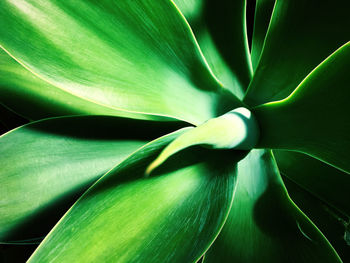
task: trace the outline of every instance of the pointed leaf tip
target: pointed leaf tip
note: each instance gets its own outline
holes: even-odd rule
[[[225,114],[219,117],[211,119],[195,128],[191,129],[177,138],[168,145],[161,153],[147,168],[145,173],[146,177],[150,175],[152,171],[166,161],[169,157],[186,148],[196,145],[205,145],[214,149],[227,149],[250,150],[256,145],[259,135],[258,125],[255,118],[247,108],[240,107]]]

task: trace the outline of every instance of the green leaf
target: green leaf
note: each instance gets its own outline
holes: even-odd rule
[[[242,107],[231,111],[219,117],[211,119],[197,127],[190,130],[180,136],[170,143],[152,163],[147,167],[146,172],[148,175],[157,167],[166,161],[169,157],[182,150],[191,146],[198,145],[202,145],[214,149],[229,149],[250,150],[256,145],[258,138],[258,127],[255,118],[248,109]]]
[[[231,205],[235,186],[235,153],[224,151],[213,151],[199,147],[186,150],[173,157],[152,176],[144,178],[144,173],[147,166],[159,153],[162,148],[186,130],[183,130],[158,139],[143,147],[103,177],[82,196],[53,229],[30,259],[29,262],[170,262],[196,262],[211,244],[217,235],[225,221]]]
[[[252,73],[248,43],[247,36],[245,15],[246,1],[226,0],[218,2],[209,0],[173,0],[189,22],[192,28],[205,57],[210,67],[226,88],[230,89],[237,97],[242,98],[251,78]]]
[[[0,102],[17,113],[29,119],[36,120],[44,118],[56,116],[85,114],[102,115],[114,115],[135,118],[155,120],[163,119],[159,116],[146,115],[138,114],[136,115],[132,113],[110,108],[85,99],[81,98],[56,87],[43,80],[28,70],[19,63],[0,48]]]
[[[51,85],[84,100],[112,109],[133,113],[135,116],[147,114],[171,117],[197,124],[232,109],[235,105],[240,104],[234,96],[221,86],[211,72],[187,23],[171,1],[154,0],[136,1],[121,0],[117,1],[78,1],[41,0],[34,3],[26,0],[6,0],[1,2],[0,17],[0,46],[35,75]]]
[[[321,200],[287,178],[283,178],[291,198],[300,208],[317,226],[324,234],[337,252],[343,262],[347,262],[346,260],[350,258],[350,250],[349,248],[350,244],[349,240],[350,226],[350,219],[337,211]],[[333,188],[333,191],[335,192],[339,189]]]
[[[350,30],[348,18],[349,14],[350,2],[345,0],[339,1],[336,4],[331,1],[307,0],[277,0],[274,8],[273,13],[266,37],[259,63],[255,71],[253,80],[250,84],[244,101],[251,106],[257,105],[275,100],[283,99],[288,96],[311,71],[327,57],[339,47],[349,40]]]
[[[159,124],[143,121],[136,121],[113,117],[88,116],[78,117],[54,118],[32,123],[13,130],[0,137],[0,198],[1,202],[0,209],[0,241],[8,241],[40,237],[45,234],[79,196],[85,190],[102,175],[121,161],[128,155],[148,141],[170,130],[171,125],[166,130]]]
[[[253,69],[255,70],[258,64],[263,47],[266,35],[271,19],[273,8],[275,4],[275,0],[258,0],[256,2],[254,20],[254,26],[252,38],[251,57]]]
[[[343,172],[304,154],[288,151],[275,150],[274,153],[281,173],[300,186],[308,191],[339,212],[349,217],[350,217],[350,193],[349,189],[350,183],[350,175]]]
[[[298,87],[289,97],[283,100],[266,104],[256,107],[253,111],[258,121],[260,128],[260,140],[257,147],[262,148],[287,149],[306,153],[345,171],[350,172],[350,164],[349,160],[350,148],[350,124],[349,119],[350,105],[348,99],[350,95],[349,82],[350,84],[350,75],[348,71],[350,67],[350,42],[348,42],[317,67]]]
[[[238,165],[238,180],[235,198],[228,218],[218,238],[206,254],[204,262],[245,262],[294,262],[341,262],[336,253],[321,233],[313,224],[296,206],[289,197],[279,174],[277,166],[270,152],[262,150],[254,150],[243,160]]]

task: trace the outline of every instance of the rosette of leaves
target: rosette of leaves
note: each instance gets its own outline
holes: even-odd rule
[[[350,73],[350,30],[348,16],[350,5],[347,1],[260,0],[256,2],[251,50],[248,44],[246,24],[246,2],[235,0],[216,1],[206,0],[87,0],[83,1],[35,0],[1,0],[0,8],[0,103],[10,111],[3,111],[2,121],[6,123],[15,112],[30,122],[0,136],[0,236],[2,246],[40,244],[28,261],[37,262],[195,262],[201,259],[205,262],[346,262],[349,250],[350,123],[349,119]],[[4,262],[8,259],[6,248],[2,254]]]

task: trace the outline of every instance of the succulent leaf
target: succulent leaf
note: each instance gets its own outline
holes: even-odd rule
[[[104,176],[83,195],[59,222],[27,262],[116,262],[153,262],[196,262],[212,243],[224,223],[230,208],[236,183],[235,166],[230,162],[235,159],[235,155],[215,154],[204,148],[192,149],[184,151],[167,163],[154,176],[144,177],[144,171],[149,162],[156,156],[163,147],[187,129],[185,129],[160,138],[144,146],[119,165]]]
[[[258,64],[263,47],[266,35],[271,19],[273,8],[275,4],[276,0],[258,0],[256,2],[254,20],[254,26],[252,38],[251,57],[253,69],[255,70]]]
[[[270,152],[263,150],[253,150],[245,159],[238,163],[237,178],[237,187],[233,204],[228,218],[218,238],[206,254],[204,262],[235,262],[239,263],[254,262],[302,262],[341,262],[337,254],[322,234],[315,226],[296,206],[289,197],[282,181],[276,164]]]
[[[41,0],[35,2],[24,0],[3,0],[0,5],[0,46],[24,67],[49,84],[82,99],[107,108],[109,113],[111,109],[128,112],[135,116],[148,114],[175,118],[196,124],[229,111],[233,105],[239,106],[240,104],[236,97],[221,86],[210,70],[187,23],[172,2],[159,0],[135,1],[78,1]],[[230,103],[229,109],[224,102]]]
[[[350,202],[349,204],[350,196],[349,188],[350,182],[350,175],[325,163],[304,154],[296,152],[279,150],[275,150],[274,153],[279,168],[282,174],[287,177],[295,183],[315,196],[320,199],[325,203],[345,216],[350,217]]]
[[[144,121],[125,119],[114,117],[87,116],[83,117],[70,117],[49,119],[31,123],[6,133],[0,137],[0,182],[0,198],[1,202],[0,211],[0,241],[5,242],[40,237],[46,234],[63,214],[86,189],[106,172],[125,158],[134,151],[152,139],[171,130],[168,122],[162,125]],[[138,133],[141,128],[143,133]]]
[[[256,107],[253,112],[259,122],[260,132],[260,139],[256,147],[262,148],[285,149],[294,150],[308,154],[346,172],[350,172],[349,152],[350,148],[350,123],[348,120],[348,114],[350,111],[348,99],[350,95],[349,82],[350,84],[350,75],[348,71],[350,67],[350,42],[340,48],[316,68],[298,87],[289,97],[283,100],[269,103]]]
[[[275,5],[270,23],[268,29],[260,59],[244,100],[249,106],[254,106],[268,102],[286,98],[315,67],[342,45],[349,41],[350,30],[348,17],[350,5],[350,1],[339,1],[335,4],[333,1],[304,0],[277,0]]]
[[[182,150],[191,146],[198,145],[202,145],[214,149],[226,149],[249,150],[253,149],[258,140],[259,134],[259,130],[255,118],[248,109],[242,107],[231,111],[219,117],[211,119],[197,127],[190,130],[180,136],[170,143],[152,163],[146,168],[146,175],[148,175],[156,168],[166,161],[169,157]]]
[[[202,0],[176,0],[174,1],[186,18],[191,26],[201,49],[210,67],[225,87],[231,90],[237,97],[242,98],[251,78],[252,73],[246,28],[246,0],[238,1],[226,0],[222,1]]]
[[[0,49],[0,102],[12,110],[30,120],[37,120],[50,117],[69,115],[84,115],[88,114],[95,115],[113,115],[126,117],[153,120],[166,120],[166,117],[156,116],[144,114],[135,114],[128,112],[110,108],[79,97],[54,86],[40,78],[25,68],[1,48]]]

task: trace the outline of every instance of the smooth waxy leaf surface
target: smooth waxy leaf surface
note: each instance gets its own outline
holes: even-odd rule
[[[277,150],[274,153],[281,173],[297,184],[317,197],[327,204],[346,216],[350,217],[350,193],[349,189],[350,181],[350,175],[341,171],[318,160],[301,153]]]
[[[113,117],[89,117],[72,117],[48,119],[26,125],[11,131],[0,137],[0,198],[1,202],[0,209],[0,241],[12,241],[18,239],[25,239],[41,236],[47,232],[72,203],[85,190],[102,175],[131,153],[150,140],[169,131],[171,128],[163,129],[151,122],[130,120]]]
[[[26,118],[34,120],[39,119],[56,116],[85,114],[104,115],[115,115],[135,118],[135,114],[110,108],[76,96],[54,86],[43,80],[28,70],[0,48],[0,102]],[[139,114],[136,117],[144,119],[160,119],[160,116],[145,115]]]
[[[350,258],[350,248],[349,250],[350,242],[350,231],[349,224],[350,220],[348,216],[346,216],[323,201],[290,180],[286,177],[284,177],[284,181],[288,190],[288,192],[291,198],[298,206],[312,221],[322,232],[337,252],[341,259],[345,262]],[[332,191],[337,191],[335,187]]]
[[[260,58],[261,52],[263,48],[265,38],[271,18],[272,12],[275,2],[275,0],[257,0],[256,3],[254,19],[254,26],[252,38],[252,42],[251,55],[252,65],[255,70]]]
[[[277,0],[275,5],[259,63],[255,71],[254,76],[245,98],[245,102],[252,106],[276,100],[286,98],[313,69],[338,48],[349,40],[350,30],[348,16],[350,5],[349,1],[343,0],[338,2],[311,0],[307,1],[301,0]]]
[[[237,97],[242,98],[251,78],[252,72],[247,38],[245,14],[246,1],[237,1],[225,0],[220,2],[211,0],[176,0],[174,1],[186,18],[191,26],[206,59],[210,67],[225,87],[231,90]]]
[[[81,197],[46,238],[28,262],[73,262],[77,261],[88,262],[196,262],[209,246],[217,235],[225,220],[231,205],[235,184],[235,165],[231,165],[235,160],[235,153],[224,151],[214,151],[202,148],[192,148],[181,152],[155,171],[151,177],[144,177],[146,167],[159,153],[162,148],[182,133],[185,129],[158,139],[141,148],[118,166],[103,177]]]
[[[159,166],[171,156],[180,151],[191,146],[198,145],[204,145],[207,147],[214,149],[231,149],[248,150],[253,149],[258,139],[258,127],[255,118],[247,108],[238,108],[219,117],[211,119],[199,126],[188,131],[177,138],[168,145],[154,161],[150,164],[146,170],[146,174],[150,174],[152,170]]]
[[[336,253],[316,227],[312,223],[295,205],[290,199],[280,177],[276,164],[269,151],[259,150],[254,150],[243,160],[238,165],[238,180],[234,201],[228,218],[218,238],[206,254],[204,262],[279,262],[330,262],[341,262]]]
[[[74,1],[42,0],[33,2],[24,0],[4,0],[0,6],[0,45],[19,62],[37,76],[56,87],[80,98],[108,108],[134,113],[135,117],[146,114],[168,116],[184,120],[197,124],[232,108],[232,104],[239,104],[236,98],[221,86],[209,69],[200,51],[189,26],[171,1],[152,0],[144,1],[82,1]],[[231,104],[229,108],[225,107],[224,99]]]
[[[306,153],[345,171],[350,172],[350,164],[349,160],[350,148],[350,123],[349,119],[350,105],[348,99],[350,95],[350,91],[349,87],[350,79],[349,71],[350,65],[350,42],[338,50],[317,67],[298,87],[289,97],[283,100],[266,104],[256,107],[253,111],[259,123],[261,135],[257,147],[295,150]]]

